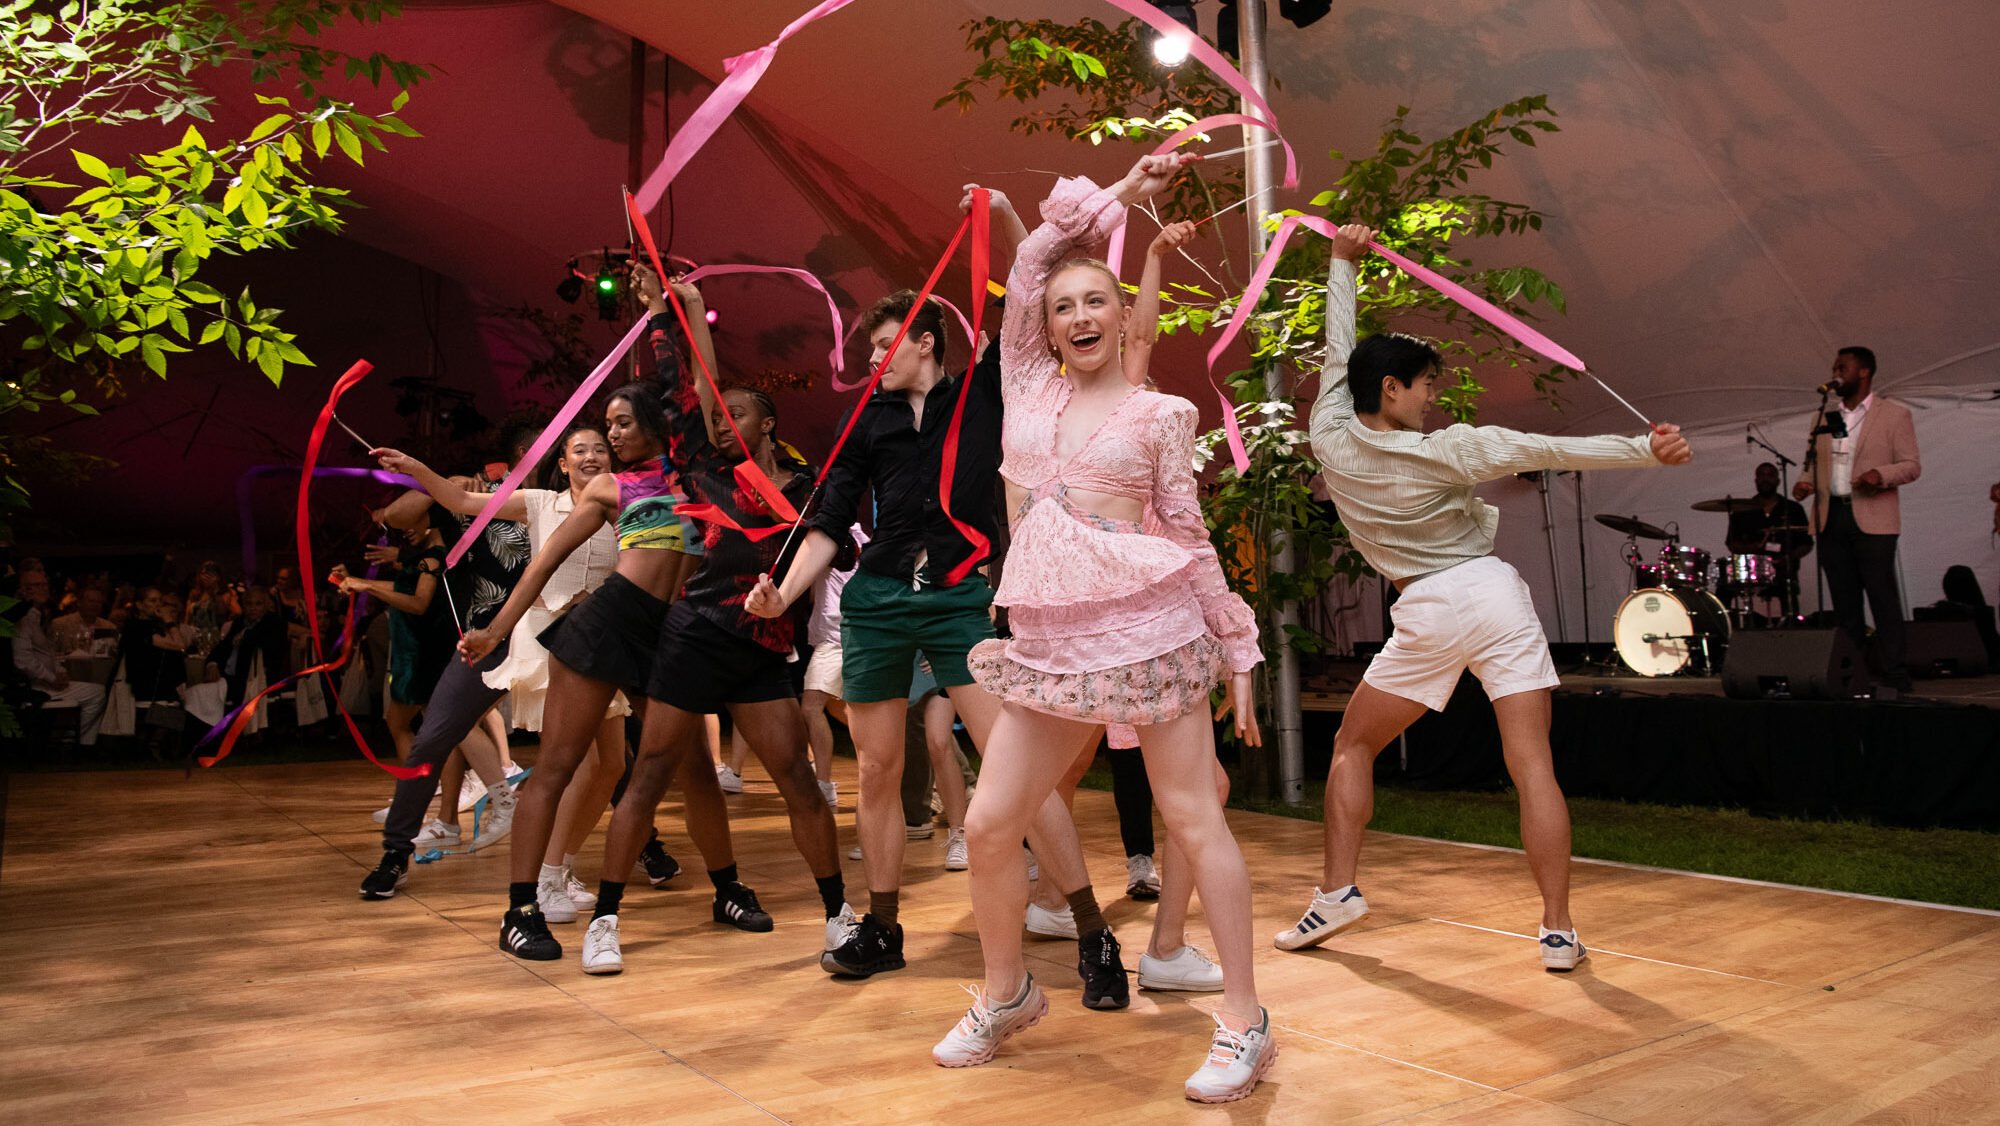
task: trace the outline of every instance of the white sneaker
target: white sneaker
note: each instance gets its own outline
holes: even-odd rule
[[[1027,880],[1031,885],[1039,880],[1039,868],[1032,851],[1024,845],[1024,854],[1026,862]]]
[[[462,834],[458,826],[449,825],[434,817],[412,840],[413,847],[419,849],[438,847],[455,847],[461,842]]]
[[[593,909],[597,901],[597,896],[589,890],[575,874],[571,866],[563,865],[562,870],[565,893],[576,909],[580,911]]]
[[[506,838],[511,831],[518,800],[514,791],[504,787],[497,787],[487,794],[486,808],[478,818],[478,830],[470,845],[470,851],[477,852]]]
[[[1052,911],[1030,901],[1027,909],[1025,921],[1026,931],[1043,937],[1075,939],[1079,937],[1072,909],[1066,906],[1057,911]]]
[[[741,794],[743,790],[743,781],[740,775],[725,764],[717,764],[716,769],[717,778],[720,789],[726,794]]]
[[[1210,1052],[1204,1063],[1186,1082],[1184,1093],[1189,1100],[1205,1103],[1218,1103],[1235,1101],[1249,1096],[1277,1056],[1277,1046],[1270,1036],[1268,1012],[1260,1009],[1260,1022],[1245,1032],[1238,1033],[1225,1027],[1218,1014]]]
[[[1135,854],[1127,857],[1128,878],[1127,897],[1137,900],[1157,900],[1161,890],[1161,884],[1153,858],[1147,854]]]
[[[969,851],[964,828],[955,828],[950,830],[947,841],[947,848],[944,868],[948,871],[965,871],[969,869]]]
[[[615,974],[622,972],[622,954],[619,943],[617,915],[607,915],[592,919],[586,932],[581,958],[583,972],[596,975]]]
[[[839,809],[837,784],[833,779],[818,783],[824,799],[829,808],[836,811]]]
[[[906,840],[925,840],[932,839],[936,833],[933,825],[927,822],[919,825],[906,824]]]
[[[467,769],[457,799],[457,810],[471,809],[488,790],[473,771]]]
[[[1170,958],[1158,960],[1143,952],[1139,960],[1138,982],[1139,988],[1159,991],[1216,992],[1225,988],[1222,969],[1193,945],[1183,947]]]
[[[1029,974],[1020,998],[1008,1005],[992,1008],[981,989],[972,985],[963,987],[974,996],[974,1003],[954,1029],[935,1045],[932,1052],[934,1061],[943,1067],[965,1067],[981,1065],[992,1060],[1003,1042],[1013,1035],[1037,1024],[1048,1012],[1048,1001]]]
[[[561,869],[543,866],[537,882],[537,906],[544,918],[551,923],[573,923],[578,917],[578,907],[568,894]]]
[[[1328,893],[1315,888],[1314,898],[1295,927],[1277,934],[1273,940],[1277,948],[1283,950],[1296,950],[1317,945],[1338,932],[1364,919],[1369,913],[1367,903],[1355,885]]]
[[[373,812],[371,816],[373,821],[377,824],[385,824],[391,807],[385,806]]]
[[[835,951],[850,941],[860,926],[860,921],[850,905],[844,904],[838,916],[826,920],[823,952]]]
[[[521,783],[531,772],[531,768],[525,768],[515,764],[510,764],[506,769],[505,781],[510,788],[517,788]]]
[[[1569,972],[1588,956],[1586,948],[1579,942],[1575,931],[1557,931],[1542,927],[1538,929],[1542,964],[1547,972],[1564,973]]]
[[[863,849],[858,843],[847,851],[847,858],[851,860],[859,861],[863,859]]]

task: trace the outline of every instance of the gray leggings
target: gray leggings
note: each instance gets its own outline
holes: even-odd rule
[[[413,838],[422,826],[424,814],[437,787],[439,769],[455,747],[469,734],[482,718],[507,692],[486,686],[482,674],[498,666],[505,658],[509,645],[503,640],[476,668],[453,656],[424,707],[421,721],[405,766],[431,765],[432,771],[424,776],[398,780],[383,831],[383,850],[411,852]],[[489,785],[500,780],[481,779]]]

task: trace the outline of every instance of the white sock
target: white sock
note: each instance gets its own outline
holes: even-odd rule
[[[563,868],[544,864],[540,868],[540,877],[542,881],[560,882],[563,878]]]

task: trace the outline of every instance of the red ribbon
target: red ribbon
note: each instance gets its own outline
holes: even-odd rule
[[[623,198],[633,226],[660,279],[661,285],[690,344],[690,348],[716,402],[721,402],[721,389],[700,348],[693,347],[694,335],[688,318],[678,296],[670,284],[650,228],[631,193],[625,191]],[[769,510],[787,526],[798,521],[798,512],[771,479],[747,457],[749,446],[729,411],[723,410],[722,415],[746,458],[733,469],[737,482],[763,499]],[[693,506],[703,510],[714,506]]]
[[[334,421],[334,412],[340,398],[374,369],[367,360],[358,360],[335,382],[310,434],[297,495],[296,532],[300,574],[310,582],[316,582],[310,535],[310,490],[323,442]],[[303,605],[317,665],[272,683],[240,709],[214,754],[196,760],[204,767],[211,767],[229,756],[263,698],[310,675],[328,673],[343,666],[353,652],[355,630],[356,600],[350,598],[340,654],[327,661],[321,638],[316,600],[308,593]],[[329,680],[329,692],[362,754],[372,763],[400,779],[429,775],[429,766],[410,768],[384,763],[374,753],[340,700],[338,687]]]
[[[990,555],[991,543],[979,530],[959,519],[952,511],[951,504],[964,410],[972,391],[971,383],[979,361],[978,338],[986,306],[986,287],[990,277],[990,191],[976,188],[966,220],[972,231],[970,262],[972,304],[968,366],[945,439],[941,474],[940,493],[943,510],[958,531],[972,546],[972,551],[947,574],[943,586],[955,586],[967,576],[977,564]]]

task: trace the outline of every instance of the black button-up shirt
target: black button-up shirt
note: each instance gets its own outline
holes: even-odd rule
[[[860,406],[861,416],[828,476],[817,509],[807,517],[808,527],[824,532],[844,549],[852,545],[848,530],[854,524],[864,493],[872,484],[875,500],[874,537],[861,552],[860,566],[876,573],[907,581],[912,577],[920,553],[927,552],[926,575],[938,582],[972,553],[974,546],[954,525],[951,515],[994,542],[997,536],[995,495],[1001,456],[1002,403],[998,341],[991,343],[972,374],[969,393],[963,373],[940,381],[925,396],[921,425],[913,425],[913,407],[901,392],[878,392]],[[951,417],[961,394],[967,394],[953,481],[950,517],[940,500],[940,484]],[[995,553],[990,546],[981,561]]]

